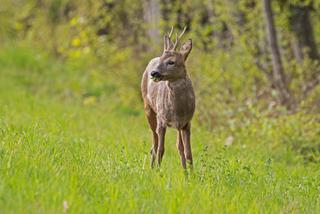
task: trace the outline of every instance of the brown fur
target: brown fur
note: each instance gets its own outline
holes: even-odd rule
[[[185,61],[192,48],[192,41],[188,40],[179,51],[172,50],[173,42],[165,35],[165,49],[162,56],[152,59],[149,63],[142,77],[141,90],[144,103],[145,112],[151,129],[153,134],[153,145],[151,151],[151,165],[153,168],[155,159],[157,158],[158,166],[160,166],[164,151],[164,143],[166,127],[172,127],[177,129],[177,145],[181,160],[182,166],[186,169],[186,159],[192,167],[192,155],[190,141],[190,122],[193,116],[195,108],[195,96],[191,81],[187,74],[185,66]],[[152,81],[151,74],[153,71],[157,71],[161,76],[161,78]],[[169,64],[173,62],[173,65]]]

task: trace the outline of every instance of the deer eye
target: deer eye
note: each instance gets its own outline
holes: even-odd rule
[[[168,61],[167,64],[170,65],[174,65],[176,63],[173,61]]]

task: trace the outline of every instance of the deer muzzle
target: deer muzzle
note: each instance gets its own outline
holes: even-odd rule
[[[151,79],[157,82],[161,80],[163,76],[159,73],[161,72],[154,70],[156,71],[152,71],[151,74]]]

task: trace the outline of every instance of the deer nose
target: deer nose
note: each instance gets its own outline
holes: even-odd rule
[[[152,71],[151,74],[151,76],[157,78],[161,77],[161,75],[159,71]]]

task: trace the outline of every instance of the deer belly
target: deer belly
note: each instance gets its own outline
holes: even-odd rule
[[[166,111],[168,112],[163,112],[163,114],[158,114],[160,121],[159,122],[166,126],[171,127],[178,129],[180,129],[184,127],[191,119],[192,118],[192,114],[184,114],[182,113],[178,114],[177,112],[171,111]]]
[[[180,129],[184,127],[185,127],[188,122],[189,121],[178,121],[180,122],[176,121],[170,121],[172,122],[168,122],[167,126],[170,127],[177,128],[175,129]]]

